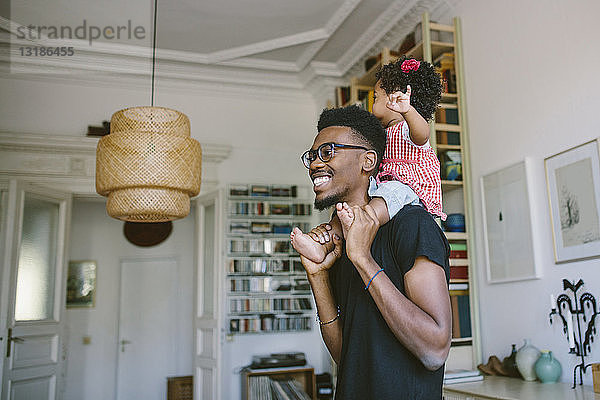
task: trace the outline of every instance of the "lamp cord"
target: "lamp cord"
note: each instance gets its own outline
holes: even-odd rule
[[[153,34],[153,41],[152,70],[152,84],[151,103],[152,108],[154,105],[154,87],[155,73],[156,51],[156,37],[157,15],[157,4],[158,0],[154,0],[154,11]]]

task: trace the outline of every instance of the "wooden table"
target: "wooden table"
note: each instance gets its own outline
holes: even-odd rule
[[[445,385],[443,389],[444,396],[444,400],[472,400],[489,399],[512,400],[600,400],[600,393],[594,393],[592,386],[585,386],[577,385],[575,389],[571,389],[572,383],[553,383],[543,384],[538,381],[530,382],[520,379],[495,376],[486,376],[483,381]]]

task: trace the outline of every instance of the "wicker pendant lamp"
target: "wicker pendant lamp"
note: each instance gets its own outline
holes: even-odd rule
[[[201,181],[201,145],[190,137],[190,122],[186,115],[175,110],[154,106],[154,77],[156,54],[156,24],[157,0],[154,1],[154,28],[152,74],[152,97],[151,106],[132,107],[118,111],[111,118],[110,133],[100,140],[97,147],[96,162],[96,191],[103,196],[107,196],[107,212],[111,217],[126,221],[141,222],[163,222],[182,218],[189,214],[190,206],[190,197],[199,194]]]

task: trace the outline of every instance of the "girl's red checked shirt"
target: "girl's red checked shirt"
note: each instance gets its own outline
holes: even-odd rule
[[[427,211],[445,220],[447,215],[442,212],[442,202],[440,168],[440,164],[435,151],[428,142],[421,146],[415,145],[410,138],[408,124],[403,121],[386,129],[387,137],[386,147],[380,170],[377,176],[377,181],[397,180],[411,187],[426,207]]]

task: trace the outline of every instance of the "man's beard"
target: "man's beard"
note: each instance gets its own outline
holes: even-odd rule
[[[344,190],[344,191],[337,193],[331,195],[322,199],[316,199],[315,197],[314,206],[315,208],[320,211],[331,207],[340,202],[343,202],[347,196],[348,192],[348,189]]]

